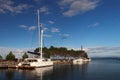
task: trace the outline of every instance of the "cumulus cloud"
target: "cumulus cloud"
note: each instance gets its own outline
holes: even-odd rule
[[[19,25],[20,28],[22,28],[26,29],[30,31],[34,31],[36,28],[36,26],[29,26],[23,25]]]
[[[22,11],[31,7],[33,6],[26,4],[20,4],[16,5],[14,4],[16,3],[11,0],[0,0],[0,13],[5,13],[9,12],[14,13],[22,13]]]
[[[61,31],[57,28],[53,28],[52,27],[51,32],[59,32]]]
[[[51,21],[47,21],[51,24],[54,24],[56,22],[49,20]]]
[[[96,27],[100,25],[100,23],[96,22],[96,23],[88,25],[89,29],[91,27]]]
[[[19,25],[19,27],[23,28],[27,28],[29,26],[23,25]]]
[[[36,29],[36,26],[32,26],[27,29],[30,31],[32,31]]]
[[[63,10],[64,8],[65,11],[63,13],[64,16],[69,16],[67,17],[75,16],[75,15],[83,13],[88,11],[93,10],[98,6],[99,0],[63,0],[59,3]]]
[[[46,27],[44,27],[43,30],[46,31],[49,29]]]
[[[42,13],[49,14],[50,13],[48,8],[45,6],[44,6],[40,8],[40,12]]]

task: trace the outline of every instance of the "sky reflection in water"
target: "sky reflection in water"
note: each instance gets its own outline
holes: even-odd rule
[[[120,75],[120,61],[116,59],[117,60],[113,59],[93,59],[91,62],[82,64],[74,64],[76,65],[64,64],[55,65],[52,67],[38,68],[35,70],[22,70],[8,69],[0,70],[0,78],[3,80],[119,80],[120,78],[119,73]]]

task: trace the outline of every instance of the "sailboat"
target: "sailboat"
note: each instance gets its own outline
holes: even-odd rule
[[[88,62],[92,60],[90,58],[80,57],[79,58],[73,59],[73,64],[83,64],[84,62]],[[83,51],[83,46],[81,44],[81,51]]]
[[[37,68],[42,67],[53,66],[53,61],[50,60],[52,59],[47,59],[43,58],[42,52],[43,54],[42,50],[43,42],[43,30],[40,30],[40,23],[39,10],[38,11],[38,36],[39,48],[39,52],[36,54],[40,56],[37,58],[27,58],[22,62],[19,63],[17,67],[23,67],[21,68],[25,67],[24,68],[27,66],[28,67],[33,67]],[[33,51],[33,53],[34,53],[34,52]]]

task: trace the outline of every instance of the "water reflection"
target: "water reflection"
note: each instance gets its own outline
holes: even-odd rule
[[[36,68],[35,70],[19,70],[19,73],[23,75],[22,76],[24,75],[25,79],[23,80],[48,80],[49,79],[49,75],[52,74],[53,70],[53,66],[49,67]]]
[[[61,80],[61,76],[62,78],[62,80],[73,80],[84,79],[86,74],[87,74],[88,62],[80,64],[73,64],[75,65],[71,64],[73,65],[68,64],[60,65],[55,65],[54,70],[53,68],[53,72],[52,79],[50,80],[57,80],[55,79],[60,80]]]
[[[5,76],[6,74],[6,78],[9,80],[12,80],[14,77],[14,73],[15,71],[11,69],[8,69],[8,71],[6,71]]]
[[[39,68],[35,68],[37,69],[32,72],[37,75],[35,76],[38,77],[39,80],[48,80],[49,79],[51,74],[52,74],[53,70],[53,66],[49,67]]]
[[[73,64],[75,65],[67,64],[57,64],[52,67],[36,68],[38,69],[32,70],[23,70],[7,69],[1,69],[0,72],[0,80],[120,80],[120,61],[116,60],[106,59],[107,60],[103,59],[99,59],[101,60],[92,60],[92,62],[79,64]]]
[[[72,73],[71,77],[72,75],[72,80],[83,79],[84,79],[86,75],[88,70],[88,66],[89,62],[82,62],[78,64],[73,64],[75,65],[71,66],[71,70],[72,72],[70,73]]]
[[[15,71],[11,69],[0,69],[0,80],[13,80],[15,75]]]
[[[49,67],[37,68],[34,70],[17,70],[13,69],[3,70],[3,74],[1,69],[0,73],[0,76],[2,80],[77,80],[79,79],[84,80],[88,71],[88,63],[84,63],[80,64],[57,64],[53,66]]]

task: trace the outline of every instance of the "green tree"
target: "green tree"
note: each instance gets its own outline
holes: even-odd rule
[[[22,57],[23,59],[28,58],[28,56],[26,52],[25,52]]]
[[[12,52],[11,50],[10,53],[6,56],[6,60],[15,60],[15,56]]]
[[[43,50],[43,57],[48,58],[50,58],[50,52],[48,48],[46,47],[44,47]]]
[[[1,55],[0,56],[0,61],[3,59]]]

